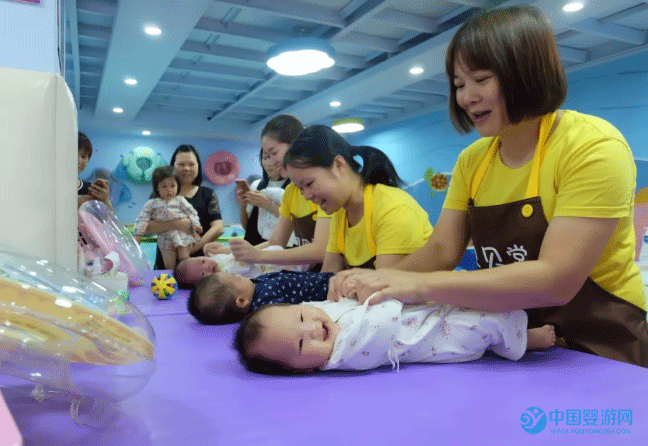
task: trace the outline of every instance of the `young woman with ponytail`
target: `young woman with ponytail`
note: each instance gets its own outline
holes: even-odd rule
[[[353,267],[378,268],[389,267],[425,244],[433,231],[427,214],[411,196],[399,188],[402,182],[389,158],[381,150],[367,146],[352,146],[332,128],[321,125],[314,125],[303,131],[291,145],[284,158],[288,176],[306,199],[319,206],[326,214],[331,215],[330,234],[322,271],[336,272]]]
[[[230,249],[236,260],[244,263],[257,264],[261,263],[291,265],[309,265],[310,271],[320,271],[329,234],[329,223],[331,219],[314,204],[307,201],[292,184],[287,184],[278,211],[278,218],[272,234],[267,241],[255,245],[253,240],[234,239],[230,241]],[[291,115],[279,115],[268,122],[262,132],[261,143],[263,156],[268,156],[263,168],[276,172],[282,178],[287,178],[284,169],[284,156],[290,145],[304,129],[301,122]],[[280,250],[267,250],[262,248],[270,246],[279,246],[286,247],[296,245],[290,249]],[[244,202],[242,194],[238,198],[240,203]],[[248,198],[255,193],[247,193]]]

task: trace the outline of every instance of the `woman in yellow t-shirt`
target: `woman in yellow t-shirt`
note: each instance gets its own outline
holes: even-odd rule
[[[530,328],[551,323],[569,348],[648,367],[648,337],[645,290],[634,258],[633,199],[637,172],[629,146],[618,130],[600,118],[558,109],[566,97],[567,82],[551,28],[540,12],[532,6],[519,6],[485,11],[465,21],[450,43],[446,57],[446,70],[451,88],[449,114],[458,130],[467,134],[473,127],[483,137],[462,152],[456,164],[446,200],[432,237],[424,247],[398,263],[392,271],[340,273],[331,280],[330,298],[344,294],[356,295],[363,302],[376,291],[372,304],[393,296],[409,304],[430,300],[483,311],[527,310]],[[453,273],[471,239],[474,243],[480,270],[466,273]]]
[[[296,264],[311,265],[311,270],[320,270],[328,240],[330,219],[327,215],[320,211],[316,205],[305,200],[293,184],[288,184],[285,189],[279,209],[279,217],[271,237],[268,241],[254,246],[242,239],[234,239],[230,241],[230,248],[237,261],[247,263]],[[268,122],[262,131],[261,143],[264,156],[271,157],[277,169],[284,170],[283,162],[284,156],[289,146],[303,130],[301,122],[291,115],[279,115]],[[284,250],[263,250],[266,246],[276,245],[286,248],[293,230],[299,241],[299,246]],[[282,178],[287,176],[282,173]]]
[[[304,198],[317,205],[331,217],[330,234],[322,271],[336,272],[353,267],[384,268],[392,265],[424,245],[433,230],[427,214],[411,196],[399,188],[401,181],[392,163],[382,151],[370,146],[352,146],[332,128],[321,125],[314,125],[304,130],[289,148],[284,159],[288,176]]]

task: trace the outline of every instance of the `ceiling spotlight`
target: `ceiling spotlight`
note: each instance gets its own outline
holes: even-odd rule
[[[271,47],[268,51],[268,56],[267,65],[276,72],[283,75],[295,76],[308,74],[316,72],[334,65],[335,50],[328,42],[322,39],[313,37],[300,37],[283,41]]]
[[[150,136],[151,134],[152,133],[148,130],[143,130],[142,133],[142,135],[146,136]]]
[[[114,107],[113,110],[113,112],[119,114],[124,112],[123,108],[119,107]]]
[[[153,36],[157,36],[161,35],[162,30],[158,27],[153,25],[147,25],[149,26],[145,26],[144,30],[146,34]]]
[[[567,4],[563,7],[563,11],[568,12],[575,12],[583,8],[584,4],[580,2],[572,2]]]
[[[124,81],[125,84],[130,85],[132,86],[137,85],[137,80],[133,78],[126,78]]]
[[[341,106],[341,102],[339,101],[333,100],[335,101],[331,101],[330,104],[331,107],[337,107]]]
[[[419,75],[423,73],[425,71],[423,67],[418,66],[414,66],[410,68],[409,73],[413,75]]]
[[[364,129],[364,123],[363,119],[355,117],[348,117],[334,120],[331,127],[339,133],[351,133],[360,131]]]

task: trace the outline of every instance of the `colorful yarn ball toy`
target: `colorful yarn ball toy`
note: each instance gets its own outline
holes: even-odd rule
[[[157,276],[152,280],[151,285],[151,291],[154,296],[161,300],[170,299],[177,289],[177,283],[175,278],[170,274],[166,273],[162,273]]]

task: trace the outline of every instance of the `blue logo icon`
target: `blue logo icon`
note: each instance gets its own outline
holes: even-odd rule
[[[546,427],[547,423],[547,417],[544,411],[537,407],[529,407],[522,413],[520,419],[522,428],[527,432],[531,434],[537,434],[541,432]]]

